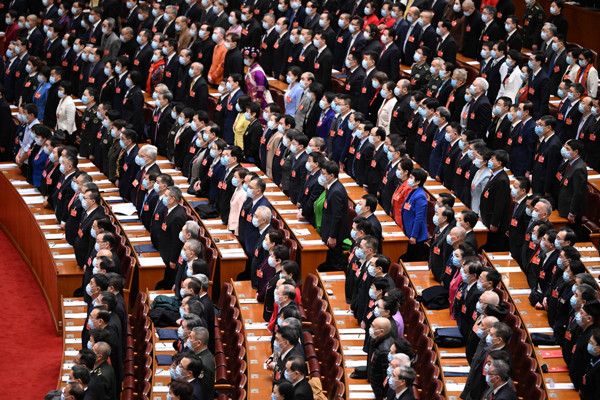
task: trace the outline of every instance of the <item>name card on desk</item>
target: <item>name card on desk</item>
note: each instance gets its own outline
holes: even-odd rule
[[[375,395],[374,392],[358,391],[350,391],[349,394],[349,399],[357,400],[362,399],[375,399]],[[348,362],[346,362],[346,366],[348,367]],[[365,362],[365,367],[366,365],[366,360]]]
[[[348,174],[344,173],[340,173],[338,177],[338,179],[343,179],[350,178],[350,176]]]
[[[170,165],[170,161],[166,159],[162,160],[157,160],[155,163],[158,165]]]
[[[22,189],[17,189],[18,193],[23,196],[26,195],[40,195],[40,193],[38,189],[34,188],[24,188]]]
[[[504,255],[488,254],[491,260],[512,260],[512,257],[509,255]]]
[[[136,243],[150,241],[151,239],[151,237],[147,236],[143,236],[141,237],[129,237],[129,241],[132,243]]]
[[[277,210],[279,214],[286,215],[293,214],[297,214],[298,210],[299,209],[288,209],[284,210]]]
[[[153,392],[158,393],[168,393],[169,391],[169,386],[155,386],[157,385],[153,386]]]
[[[88,304],[84,302],[86,301],[78,300],[64,300],[63,303],[63,305],[68,307],[81,306],[85,306]]]
[[[258,304],[258,301],[254,298],[245,298],[247,299],[240,298],[239,300],[240,304]]]
[[[58,254],[60,255],[55,255],[54,258],[56,260],[74,260],[76,259],[75,254]]]
[[[212,219],[204,220],[203,218],[202,223],[205,225],[216,225],[223,224],[222,220],[220,219]]]
[[[118,196],[108,196],[103,199],[107,202],[122,202],[124,201],[122,197]]]
[[[343,349],[345,357],[346,356],[365,356],[368,354],[361,349]],[[355,385],[350,385],[351,387]],[[361,385],[357,385],[355,386],[359,386]],[[369,386],[370,388],[370,385],[366,385]]]
[[[251,167],[248,167],[248,169],[247,167],[248,171],[253,172],[260,172],[260,168],[259,168],[255,166]]]
[[[349,385],[349,390],[352,391],[368,391],[372,392],[372,388],[371,385],[365,384],[355,384],[353,385]],[[347,354],[346,352],[343,353]],[[362,353],[365,354],[367,353]]]
[[[65,313],[64,317],[68,319],[84,319],[87,317],[87,313],[83,312],[85,313]]]
[[[165,266],[164,262],[161,257],[138,257],[141,266],[145,266],[149,267],[152,266]]]
[[[187,182],[187,178],[185,176],[181,175],[177,176],[174,176],[172,177],[174,181],[179,182]]]
[[[171,343],[163,343],[159,342],[155,344],[155,351],[161,352],[165,352],[165,351],[169,352],[173,352],[174,350],[174,349]]]
[[[234,248],[232,249],[220,249],[221,253],[224,257],[228,257],[232,258],[237,257],[244,257],[246,256],[245,251],[241,248]]]
[[[308,222],[306,220],[290,219],[284,221],[288,224],[304,224]]]
[[[161,173],[172,174],[177,174],[178,172],[177,170],[173,169],[161,169]]]
[[[461,392],[464,390],[465,384],[466,383],[450,383],[446,382],[446,391],[449,392]]]
[[[581,257],[581,261],[585,263],[594,262],[600,262],[600,257]]]
[[[501,273],[516,273],[521,272],[521,268],[519,267],[496,267],[497,271]]]
[[[270,342],[272,338],[272,336],[248,336],[247,339],[248,342]]]
[[[426,186],[426,189],[437,190],[442,190],[446,189],[445,186],[441,185],[430,185]]]
[[[396,222],[394,221],[383,221],[385,222],[380,222],[380,224],[382,227],[389,226],[397,226]]]
[[[405,265],[406,272],[407,271],[411,272],[416,271],[427,271],[429,270],[429,266],[427,265],[421,265],[415,266]]]
[[[0,169],[7,169],[16,168],[18,167],[16,163],[0,163]]]
[[[95,184],[99,185],[108,184],[112,184],[110,180],[106,179],[102,180],[94,181]]]
[[[299,229],[293,228],[295,229],[292,229],[294,234],[297,236],[307,236],[311,234],[309,230],[307,229]]]
[[[290,201],[272,201],[271,203],[274,205],[292,205],[294,204]]]
[[[277,188],[278,186],[274,183],[266,183],[266,188]]]
[[[102,172],[98,171],[92,171],[88,172],[88,175],[93,176],[101,176],[103,175]]]
[[[47,214],[41,215],[37,214],[39,215],[34,215],[34,216],[37,221],[46,220],[51,220],[56,221],[56,216],[53,214]]]
[[[354,368],[367,365],[367,360],[345,360],[345,364],[346,368]],[[348,339],[351,340],[361,340],[359,339]],[[352,336],[350,335],[345,335],[348,336]],[[340,339],[343,340],[345,339]]]
[[[350,310],[348,310],[334,309],[334,316],[352,316],[354,315],[352,311]]]
[[[554,332],[552,328],[550,327],[539,327],[537,328],[527,328],[527,330],[531,333],[536,333],[551,334]]]
[[[94,164],[90,162],[88,163],[84,163],[78,164],[78,167],[81,168],[90,168],[94,167]]]
[[[64,328],[66,332],[81,332],[83,330],[83,326],[66,326]]]
[[[58,233],[54,234],[45,234],[45,238],[48,240],[60,240],[65,239],[65,234],[63,233]]]
[[[72,338],[70,339],[65,339],[65,344],[81,344],[81,338]]]
[[[112,187],[109,187],[105,188],[99,188],[99,192],[103,193],[118,192],[119,190],[118,188]]]
[[[509,292],[511,296],[528,295],[531,293],[531,289],[512,289],[514,290],[509,290]]]
[[[25,196],[23,197],[22,197],[26,204],[30,205],[33,204],[42,204],[44,200],[44,197],[42,196]]]
[[[306,240],[300,239],[300,244],[304,246],[319,245],[323,245],[324,243],[320,240]]]
[[[128,232],[131,231],[144,231],[146,230],[145,226],[140,224],[141,225],[123,225],[123,229]]]
[[[224,234],[229,234],[232,232],[227,229],[208,229],[209,233],[213,235]]]
[[[339,333],[342,334],[364,334],[365,332],[365,330],[360,328],[349,328],[345,329],[339,329]]]
[[[402,237],[406,235],[401,231],[397,231],[395,232],[382,232],[382,235],[384,238],[389,237]]]
[[[322,281],[341,281],[345,280],[345,275],[343,274],[338,274],[332,275],[321,273],[320,276]]]
[[[167,369],[157,368],[155,372],[155,376],[159,376],[163,377],[166,376],[170,376],[170,372],[169,369]]]
[[[11,184],[14,186],[25,186],[29,185],[29,183],[25,181],[19,180],[11,180]]]
[[[260,330],[267,329],[268,325],[268,323],[264,322],[266,323],[246,323],[245,326],[246,330]]]
[[[346,182],[342,184],[346,187],[358,187],[358,184],[355,182]]]
[[[60,225],[53,224],[49,224],[47,225],[40,225],[40,228],[43,230],[49,230],[56,229],[60,229]]]
[[[65,357],[76,357],[79,352],[78,350],[69,350],[65,351]]]

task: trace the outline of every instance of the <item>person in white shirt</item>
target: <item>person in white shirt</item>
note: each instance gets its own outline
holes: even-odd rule
[[[512,100],[515,99],[523,83],[520,72],[519,66],[522,61],[522,57],[519,51],[513,49],[508,52],[505,63],[507,68],[506,69],[505,76],[501,82],[500,89],[496,98],[504,97],[508,97]]]

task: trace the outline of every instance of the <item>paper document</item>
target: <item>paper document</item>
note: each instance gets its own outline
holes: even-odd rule
[[[124,230],[128,232],[131,231],[146,231],[146,230],[145,226],[140,224],[141,225],[122,225]]]
[[[51,234],[45,234],[45,238],[48,240],[61,240],[65,238],[65,234],[63,233],[55,233]]]
[[[307,236],[311,234],[309,230],[310,229],[300,229],[294,228],[293,230],[292,228],[293,233],[297,236]]]
[[[118,204],[115,204],[111,205],[111,210],[116,214],[132,215],[136,213],[137,211],[135,206],[131,203],[122,203]]]
[[[141,267],[160,266],[165,266],[164,262],[161,257],[138,257]]]
[[[23,197],[22,197],[26,204],[30,205],[33,204],[42,204],[44,200],[44,197],[42,196],[25,196]]]

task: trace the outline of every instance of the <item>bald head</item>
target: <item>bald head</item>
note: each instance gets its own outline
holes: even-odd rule
[[[497,306],[499,303],[499,299],[500,301],[498,294],[493,291],[489,290],[491,291],[486,291],[481,294],[479,301],[483,304],[488,305],[492,305]]]
[[[495,317],[491,316],[487,316],[489,317],[485,317],[482,321],[482,324],[483,328],[487,330],[491,329],[494,324],[500,321]]]
[[[375,331],[377,336],[381,336],[381,335],[389,333],[391,330],[391,326],[390,322],[387,318],[379,317],[373,321],[372,325]],[[376,333],[379,332],[378,334]]]

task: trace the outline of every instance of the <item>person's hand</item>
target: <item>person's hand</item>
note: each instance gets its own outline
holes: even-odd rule
[[[174,283],[171,290],[175,293],[175,285]]]
[[[199,191],[201,188],[201,183],[200,181],[196,181],[193,186],[194,191]]]
[[[568,218],[569,223],[574,224],[575,224],[575,216],[571,214],[570,215],[569,213]]]
[[[494,233],[498,232],[498,227],[494,226],[495,225],[490,225],[490,230],[493,234]]]
[[[366,325],[364,321],[361,321],[360,326],[362,329],[366,329]]]
[[[416,238],[412,237],[410,238],[409,239],[409,243],[413,245],[416,244],[417,240],[416,242]]]
[[[543,307],[546,309],[548,309],[547,298],[548,297],[544,297],[542,303]]]
[[[339,166],[340,172],[343,172],[344,170],[344,164],[341,162],[339,162]]]
[[[441,178],[438,176],[436,176],[435,179],[437,182],[441,182]]]
[[[327,245],[332,248],[335,248],[337,243],[337,240],[334,238],[329,237],[327,241]]]
[[[65,222],[61,222],[60,225],[60,229],[64,230],[66,226],[66,223]]]
[[[45,197],[42,204],[44,206],[42,207],[48,208],[48,204],[49,205],[47,197]]]
[[[299,210],[296,216],[297,219],[299,220],[304,218],[302,214],[302,212],[303,211]]]
[[[4,153],[6,150],[6,148],[4,147],[0,147],[0,153]]]
[[[119,180],[118,178],[115,182],[115,186],[118,187],[119,187]]]
[[[171,263],[170,261],[169,266],[171,269],[175,269],[176,267],[176,263],[172,262]]]
[[[96,158],[94,156],[90,154],[88,157],[89,160],[92,161]]]

